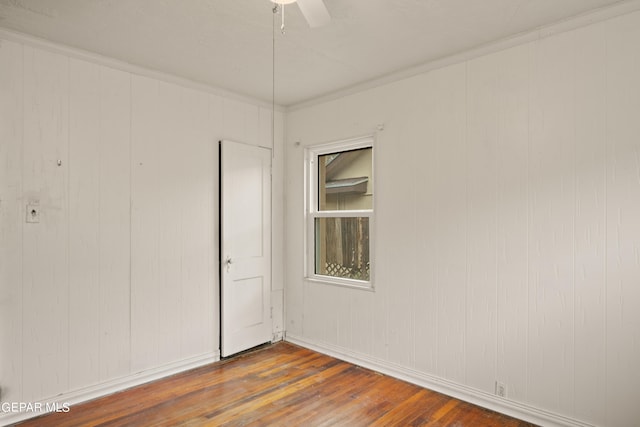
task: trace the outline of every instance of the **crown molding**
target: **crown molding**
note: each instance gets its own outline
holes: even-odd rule
[[[273,106],[271,102],[266,101],[233,92],[220,87],[216,87],[201,83],[175,75],[154,70],[80,49],[50,41],[45,39],[8,29],[0,26],[0,41],[3,39],[37,48],[69,57],[90,62],[136,75],[148,77],[165,82],[208,93],[214,95],[270,109],[274,107],[275,111],[284,112],[285,108],[280,105]]]
[[[547,25],[543,26],[496,41],[481,45],[455,54],[440,58],[395,72],[361,83],[351,86],[317,97],[304,101],[286,106],[286,112],[298,110],[327,102],[416,76],[430,71],[466,61],[513,47],[546,38],[556,34],[566,32],[595,23],[603,21],[640,10],[640,0],[625,0],[615,4],[590,11]]]

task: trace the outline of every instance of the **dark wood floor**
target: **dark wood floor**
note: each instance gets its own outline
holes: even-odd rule
[[[69,413],[56,413],[24,422],[20,426],[185,426],[263,426],[270,425],[293,426],[503,426],[532,426],[526,423],[315,352],[287,343],[279,343],[258,350],[72,407]]]

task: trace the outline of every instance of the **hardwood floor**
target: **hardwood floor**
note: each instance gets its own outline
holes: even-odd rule
[[[179,374],[72,407],[68,413],[55,413],[21,423],[20,427],[35,426],[200,426],[204,425],[221,426],[423,426],[528,426],[532,425],[336,359],[316,352],[283,342],[226,360]]]

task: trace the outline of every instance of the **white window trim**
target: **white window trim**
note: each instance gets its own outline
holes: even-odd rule
[[[373,291],[375,280],[375,215],[375,188],[372,197],[372,210],[319,211],[317,206],[318,196],[318,157],[327,154],[366,148],[372,148],[372,176],[375,177],[375,139],[373,135],[360,137],[307,147],[305,151],[305,258],[304,272],[306,280],[314,282]],[[315,274],[315,218],[336,217],[334,216],[349,217],[369,217],[369,252],[370,264],[369,281],[358,280]]]

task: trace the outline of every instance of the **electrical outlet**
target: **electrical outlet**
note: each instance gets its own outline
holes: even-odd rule
[[[505,398],[507,393],[506,386],[504,383],[497,381],[496,380],[495,387],[495,393],[497,396]]]

